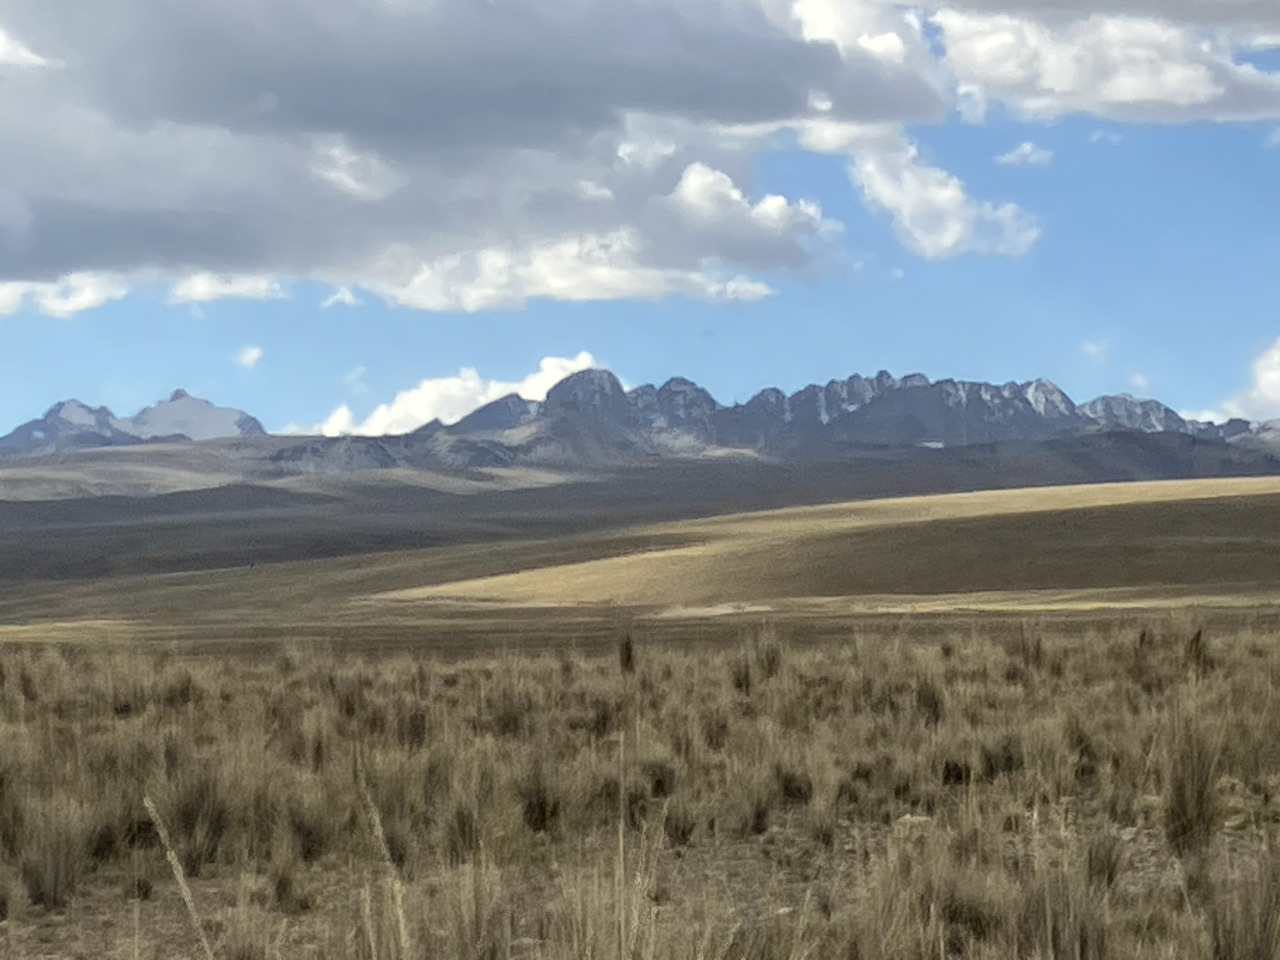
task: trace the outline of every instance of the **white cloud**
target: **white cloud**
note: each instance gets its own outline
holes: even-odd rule
[[[94,270],[175,285],[175,300],[196,304],[223,296],[275,297],[292,278],[339,281],[410,307],[493,310],[538,297],[585,300],[679,296],[722,300],[765,295],[763,278],[823,262],[831,228],[800,200],[758,196],[751,183],[756,158],[812,120],[831,124],[807,133],[814,150],[845,153],[867,205],[888,213],[903,244],[925,257],[1026,252],[1039,234],[1033,216],[1010,203],[971,197],[958,177],[923,158],[904,132],[911,125],[982,119],[989,105],[1040,118],[1079,112],[1110,120],[1165,121],[1280,118],[1280,76],[1237,57],[1243,49],[1271,49],[1280,26],[1275,0],[954,0],[943,9],[877,0],[650,0],[637,4],[451,0],[367,2],[351,17],[349,0],[287,0],[271,4],[154,0],[99,4],[73,0],[13,0],[5,5],[0,61],[7,94],[0,108],[5,177],[0,193],[0,279],[22,282]],[[76,70],[17,69],[53,65],[43,51],[73,59]],[[28,298],[6,287],[3,304]]]
[[[1131,389],[1142,395],[1148,395],[1151,388],[1151,383],[1149,378],[1145,375],[1141,373],[1135,373],[1130,377],[1129,382]]]
[[[799,27],[800,34],[807,42],[833,42],[845,58],[857,58],[869,55],[887,65],[900,66],[911,64],[918,68],[931,64],[931,59],[923,35],[921,22],[913,11],[897,9],[893,5],[853,0],[793,0],[787,12]]]
[[[920,161],[918,147],[897,124],[867,125],[818,120],[796,125],[801,145],[815,152],[848,154],[852,159],[850,177],[861,189],[869,205],[883,209],[891,215],[901,243],[927,259],[944,259],[967,253],[986,253],[1018,256],[1027,253],[1039,238],[1040,230],[1034,218],[1012,202],[999,204],[971,199],[959,177]]]
[[[577,184],[578,193],[583,199],[602,202],[615,200],[615,196],[613,190],[592,180],[580,179]]]
[[[0,27],[0,67],[8,66],[21,67],[43,67],[54,66],[54,63],[36,54]]]
[[[1176,412],[1185,420],[1212,423],[1222,423],[1231,418],[1219,410],[1207,409],[1181,409]]]
[[[1115,147],[1123,141],[1123,136],[1120,132],[1099,129],[1091,132],[1089,138],[1090,142],[1095,143],[1104,142]]]
[[[174,284],[171,290],[171,303],[204,303],[226,298],[257,299],[261,300],[278,299],[284,296],[280,283],[270,276],[234,275],[219,275],[206,272],[191,275]]]
[[[656,299],[675,293],[709,301],[758,300],[771,294],[769,286],[742,276],[721,277],[707,268],[692,270],[645,265],[641,237],[636,231],[626,230],[608,234],[571,237],[522,249],[492,247],[450,254],[424,261],[404,250],[391,251],[374,270],[375,274],[401,274],[402,280],[369,281],[365,285],[393,303],[427,310],[473,312],[495,309],[516,309],[535,297],[577,302],[625,299]]]
[[[1012,166],[1039,166],[1048,165],[1052,160],[1054,155],[1052,151],[1038,146],[1028,141],[1021,144],[996,158],[997,164]]]
[[[1081,351],[1087,358],[1098,360],[1104,358],[1108,350],[1108,343],[1105,341],[1084,341],[1080,347]]]
[[[341,135],[321,141],[315,145],[312,173],[346,196],[366,202],[381,202],[405,186],[405,178],[374,153],[356,151]]]
[[[341,285],[335,289],[333,293],[321,303],[321,309],[327,309],[337,305],[352,307],[361,305],[362,301],[356,296],[349,285]]]
[[[0,283],[0,315],[11,316],[19,312],[23,308],[27,292],[28,284],[20,282]]]
[[[512,393],[530,400],[543,400],[551,387],[572,373],[601,366],[594,356],[584,351],[572,358],[548,357],[540,362],[538,370],[517,381],[502,381],[483,378],[475,368],[464,368],[455,376],[422,380],[416,387],[398,393],[391,402],[380,405],[365,420],[358,420],[346,404],[340,405],[314,429],[325,437],[345,434],[380,435],[407,433],[435,419],[448,423],[455,422],[481,406]]]
[[[1266,143],[1267,148],[1272,149],[1280,148],[1280,127],[1271,131],[1267,138]]]
[[[56,282],[14,282],[0,283],[0,314],[11,315],[18,312],[28,303],[33,303],[40,312],[50,317],[66,318],[81,312],[99,307],[110,301],[123,299],[128,293],[128,287],[121,277],[109,274],[90,272],[76,272],[65,276]]]
[[[264,351],[259,346],[246,346],[236,354],[235,361],[238,365],[246,369],[250,369],[256,366],[263,356]]]
[[[1237,417],[1253,421],[1262,421],[1280,417],[1280,339],[1276,339],[1252,364],[1252,383],[1248,389],[1223,402],[1217,419]]]
[[[367,371],[365,366],[360,365],[342,377],[341,381],[342,385],[351,389],[359,391],[363,390],[365,387],[363,379]]]
[[[690,222],[706,228],[751,231],[784,234],[797,228],[817,228],[822,222],[821,208],[815,203],[802,200],[793,205],[783,196],[770,194],[752,206],[728,175],[699,161],[687,166],[669,199]]]
[[[1154,17],[1087,14],[1074,19],[942,9],[931,20],[942,31],[946,61],[960,82],[982,90],[984,98],[1001,100],[1023,116],[1048,119],[1078,112],[1137,121],[1176,122],[1200,118],[1248,120],[1280,115],[1280,74],[1268,73],[1235,61],[1232,41]]]
[[[971,252],[1019,256],[1029,251],[1041,234],[1035,219],[1015,204],[973,200],[967,193],[963,182],[953,174],[920,161],[918,147],[899,130],[884,131],[852,146],[851,176],[862,190],[868,203],[890,213],[900,242],[926,259],[944,259]]]
[[[893,267],[890,272],[890,278],[896,282],[905,279],[906,275],[905,270],[900,267]]]
[[[636,167],[651,172],[676,154],[678,148],[675,143],[664,139],[628,139],[617,145],[616,156],[622,165],[628,167]]]

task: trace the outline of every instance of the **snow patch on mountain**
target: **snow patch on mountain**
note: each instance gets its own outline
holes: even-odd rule
[[[133,444],[163,438],[205,440],[226,437],[264,436],[266,431],[258,420],[240,410],[220,407],[178,389],[168,399],[146,408],[131,418],[117,418],[108,407],[93,408],[72,398],[53,405],[42,418],[24,424],[0,439],[0,451],[11,454],[42,453],[65,449]]]
[[[228,437],[266,435],[260,422],[239,410],[219,407],[206,400],[196,398],[181,390],[176,390],[169,399],[146,408],[130,419],[117,421],[118,429],[143,439],[173,436],[183,436],[192,440],[204,440]]]

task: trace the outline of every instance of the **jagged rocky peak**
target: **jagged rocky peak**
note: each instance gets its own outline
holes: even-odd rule
[[[657,392],[656,397],[659,408],[668,419],[680,423],[693,422],[705,424],[720,405],[709,392],[694,382],[677,376],[668,380]]]
[[[789,416],[789,399],[783,391],[774,387],[763,389],[752,397],[743,405],[743,409],[750,413],[757,413],[784,418]]]
[[[108,426],[114,419],[112,412],[105,406],[93,408],[75,399],[69,399],[55,404],[48,410],[42,419],[49,421],[59,420],[69,425],[85,427]]]
[[[1108,427],[1117,427],[1148,432],[1193,432],[1189,423],[1169,407],[1155,400],[1135,398],[1128,393],[1096,397],[1079,408],[1084,415]]]
[[[642,412],[651,411],[656,411],[658,406],[658,389],[652,384],[645,383],[627,392],[626,397],[637,410]]]
[[[443,430],[444,426],[442,422],[439,418],[435,418],[411,432],[410,436],[427,437],[433,436]]]
[[[715,433],[713,418],[720,406],[707,391],[697,384],[685,378],[678,377],[667,380],[652,396],[652,407],[638,408],[640,414],[652,428],[669,433],[674,432],[686,434],[704,442],[712,439]]]
[[[528,422],[536,416],[541,406],[538,402],[528,400],[515,393],[511,393],[489,403],[464,417],[450,428],[451,432],[486,431],[500,431],[515,428]]]
[[[1025,397],[1038,414],[1049,418],[1070,417],[1077,415],[1076,404],[1056,384],[1044,379],[1037,379],[1024,386],[1023,390]]]
[[[602,415],[630,409],[631,403],[620,381],[611,371],[600,369],[589,369],[572,374],[559,382],[548,392],[544,407],[548,410],[574,410],[581,413],[591,413]]]

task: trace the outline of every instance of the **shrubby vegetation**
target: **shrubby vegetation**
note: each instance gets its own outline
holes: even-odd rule
[[[851,636],[846,644],[791,645],[766,626],[733,648],[626,646],[618,656],[516,654],[463,661],[401,656],[344,657],[297,647],[266,657],[22,647],[0,650],[0,906],[15,957],[76,929],[110,955],[204,956],[199,934],[218,957],[500,958],[930,958],[1272,958],[1280,944],[1280,877],[1271,844],[1280,816],[1280,653],[1267,637],[1206,635],[1188,623],[1120,624],[1110,634],[1068,635],[994,622],[984,633],[933,642]],[[180,874],[196,916],[189,920],[175,877]]]

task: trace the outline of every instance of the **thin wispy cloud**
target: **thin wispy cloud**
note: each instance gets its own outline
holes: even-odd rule
[[[1044,166],[1051,163],[1054,155],[1052,151],[1038,146],[1031,142],[1024,142],[995,159],[998,164],[1008,166]]]
[[[1099,360],[1105,358],[1108,350],[1108,345],[1106,341],[1086,341],[1080,344],[1080,349],[1083,355],[1092,360]]]
[[[360,306],[362,302],[354,293],[350,286],[344,285],[336,288],[332,294],[321,302],[321,309],[328,309],[338,305],[350,307]]]

